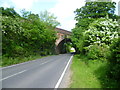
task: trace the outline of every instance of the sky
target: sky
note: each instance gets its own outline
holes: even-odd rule
[[[85,0],[0,0],[0,7],[6,7],[4,8],[10,7],[14,7],[15,10],[19,13],[20,13],[20,10],[24,9],[28,11],[31,11],[33,13],[38,14],[42,11],[48,10],[46,11],[53,13],[55,17],[56,16],[57,17],[57,21],[59,21],[61,25],[57,27],[70,31],[71,31],[71,28],[72,30],[75,26],[76,21],[74,19],[75,16],[74,11],[78,8],[80,8],[85,5]],[[118,15],[118,4],[117,5],[116,3],[116,9],[115,13]],[[115,1],[117,3],[120,0],[112,0]]]

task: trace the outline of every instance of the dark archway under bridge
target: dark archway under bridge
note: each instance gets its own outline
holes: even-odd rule
[[[67,49],[66,44],[69,43],[67,42],[72,43],[71,39],[70,38],[66,38],[64,39],[60,42],[59,43],[56,47],[56,50],[57,54],[62,54],[67,53]]]
[[[56,47],[55,45],[55,50],[56,54],[60,54],[67,53],[67,49],[65,45],[65,44],[70,43],[72,43],[71,39],[70,38],[70,37],[72,33],[73,32],[69,31],[59,28],[54,29],[57,31],[57,38],[55,43]]]

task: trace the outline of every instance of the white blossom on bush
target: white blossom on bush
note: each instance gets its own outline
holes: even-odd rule
[[[87,42],[91,44],[90,45],[97,43],[97,44],[102,45],[103,43],[107,45],[111,44],[111,43],[114,38],[118,38],[118,26],[119,26],[117,21],[113,21],[112,19],[101,18],[95,21],[89,25],[89,29],[84,32],[85,37],[87,38]]]

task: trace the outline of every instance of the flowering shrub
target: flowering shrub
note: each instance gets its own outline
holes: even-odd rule
[[[84,34],[87,40],[85,41],[91,45],[95,44],[96,43],[99,45],[103,45],[104,42],[106,45],[112,44],[111,43],[114,38],[118,38],[118,26],[119,26],[117,21],[113,21],[110,19],[100,18],[102,19],[99,19],[95,21],[89,25],[89,29],[88,30],[84,32]]]
[[[107,57],[110,53],[108,46],[104,44],[104,45],[101,46],[96,44],[94,45],[90,45],[89,48],[87,55],[89,59],[91,59],[95,60],[96,59],[103,60],[104,59],[105,61]]]
[[[89,45],[83,48],[87,51],[87,54],[90,59],[107,58],[107,56],[110,52],[109,51],[109,46],[113,41],[113,39],[118,38],[118,26],[119,26],[117,21],[114,21],[110,19],[100,18],[102,19],[99,19],[90,24],[88,30],[84,32],[85,39],[85,43],[86,43]]]

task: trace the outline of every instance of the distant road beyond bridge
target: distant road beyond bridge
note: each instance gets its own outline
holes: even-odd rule
[[[55,43],[56,47],[55,49],[57,54],[58,52],[58,54],[63,52],[61,51],[62,49],[62,45],[66,42],[70,42],[71,41],[70,38],[71,32],[60,28],[56,28],[55,30],[57,31],[57,39]]]

